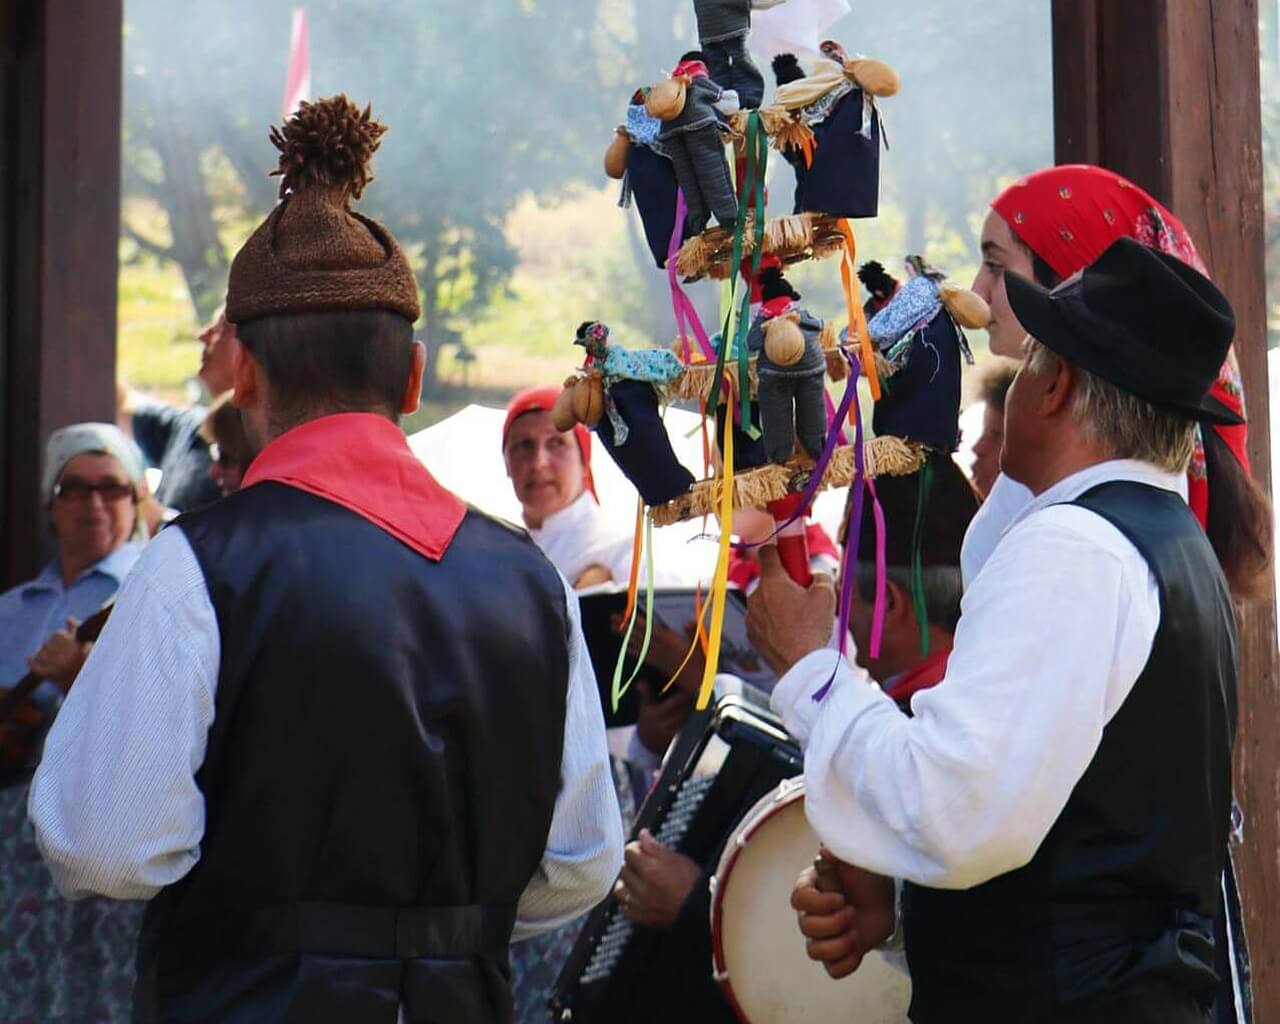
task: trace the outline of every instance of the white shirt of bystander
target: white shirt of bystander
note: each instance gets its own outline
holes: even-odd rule
[[[598,564],[608,570],[615,584],[626,585],[631,569],[633,537],[621,532],[589,492],[585,491],[570,504],[545,518],[541,527],[528,529],[531,537],[548,558],[571,583],[580,578],[587,569]]]

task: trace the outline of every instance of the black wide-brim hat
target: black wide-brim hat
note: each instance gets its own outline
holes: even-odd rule
[[[1228,353],[1235,331],[1235,316],[1225,296],[1202,274],[1175,257],[1155,251],[1128,237],[1114,242],[1095,262],[1050,291],[1019,275],[1006,271],[1006,289],[1012,310],[1029,335],[1067,361],[1158,407],[1196,420],[1225,425],[1241,424],[1242,418],[1209,394]]]

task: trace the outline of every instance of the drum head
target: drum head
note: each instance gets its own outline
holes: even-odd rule
[[[828,976],[822,966],[808,959],[789,896],[796,879],[816,856],[820,843],[804,816],[802,791],[795,787],[769,795],[749,813],[727,846],[717,876],[712,912],[716,965],[730,1001],[746,1024],[834,1024],[906,1024],[910,995],[910,979],[877,952],[868,953],[855,974],[837,981]]]

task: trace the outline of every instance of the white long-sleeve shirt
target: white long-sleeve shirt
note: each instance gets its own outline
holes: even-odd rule
[[[997,477],[992,489],[977,511],[966,532],[962,546],[961,559],[962,575],[966,587],[976,576],[994,551],[1002,536],[1032,503],[1034,496],[1029,488],[1001,473]],[[1187,497],[1187,481],[1184,474],[1177,478],[1176,490],[1185,501]]]
[[[51,729],[30,791],[29,810],[40,848],[60,889],[71,898],[100,894],[117,898],[148,899],[186,875],[199,861],[206,809],[194,776],[204,761],[208,733],[214,718],[221,646],[216,617],[195,555],[180,528],[163,530],[147,547],[120,592],[113,614]],[[565,583],[571,638],[560,790],[542,862],[519,902],[515,938],[524,938],[569,921],[604,898],[622,865],[623,834],[607,753],[598,690],[580,626],[577,598]]]
[[[967,588],[944,683],[912,698],[913,719],[830,650],[814,652],[796,664],[776,687],[771,702],[805,748],[806,812],[821,840],[840,858],[884,874],[939,888],[968,888],[1022,866],[1034,856],[1098,749],[1103,730],[1130,692],[1149,657],[1160,617],[1157,583],[1138,550],[1108,521],[1082,508],[1065,504],[1107,480],[1131,480],[1178,492],[1182,478],[1133,461],[1112,461],[1077,473],[1032,499],[1017,515]],[[835,670],[835,687],[821,704],[811,698]]]
[[[631,571],[633,540],[631,535],[612,521],[589,492],[585,491],[568,506],[545,518],[540,528],[529,528],[530,536],[549,559],[571,583],[579,579],[586,570],[597,565],[607,568],[615,584],[626,584]]]

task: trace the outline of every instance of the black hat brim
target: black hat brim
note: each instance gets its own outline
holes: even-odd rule
[[[1006,270],[1004,277],[1009,303],[1016,318],[1031,337],[1070,363],[1107,380],[1118,387],[1163,409],[1180,414],[1197,421],[1226,426],[1241,425],[1246,421],[1220,401],[1207,392],[1198,403],[1169,403],[1144,394],[1138,382],[1120,378],[1100,355],[1097,347],[1068,321],[1052,298],[1049,290],[1021,275]]]

